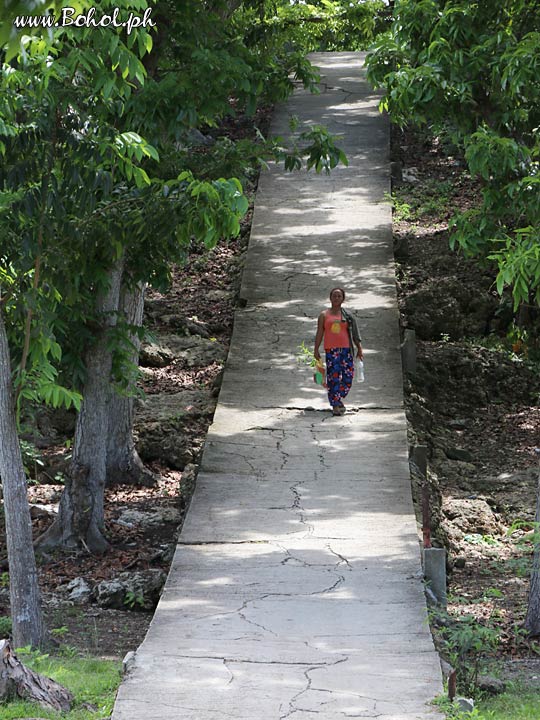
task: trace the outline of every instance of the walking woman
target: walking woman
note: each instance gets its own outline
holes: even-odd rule
[[[314,351],[315,359],[320,360],[319,346],[324,336],[324,348],[326,356],[326,379],[328,390],[328,397],[334,415],[344,415],[346,410],[342,400],[349,394],[354,374],[353,345],[357,350],[357,357],[362,361],[363,355],[360,335],[354,318],[346,311],[342,307],[345,297],[345,291],[341,288],[334,288],[330,293],[331,308],[325,310],[319,315]]]

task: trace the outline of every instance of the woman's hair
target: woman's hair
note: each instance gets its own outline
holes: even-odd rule
[[[344,289],[340,287],[335,287],[337,288],[333,288],[330,292],[329,297],[331,297],[332,293],[337,290],[338,292],[339,290],[342,294],[344,300],[345,298],[345,291]]]

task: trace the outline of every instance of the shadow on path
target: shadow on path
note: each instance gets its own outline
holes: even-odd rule
[[[214,421],[208,433],[195,493],[185,522],[167,584],[146,639],[137,652],[131,672],[120,689],[112,720],[226,720],[339,720],[349,717],[412,720],[440,717],[428,702],[442,691],[440,667],[427,624],[418,536],[411,498],[402,385],[390,211],[384,195],[389,189],[387,121],[377,111],[378,98],[363,79],[362,56],[355,53],[315,54],[321,69],[321,95],[313,96],[299,90],[275,115],[273,132],[286,133],[289,114],[297,114],[302,122],[326,123],[332,133],[342,133],[341,145],[349,157],[349,168],[338,168],[329,177],[303,173],[287,174],[274,167],[261,178],[241,292],[247,307],[236,313],[231,348]],[[299,343],[312,344],[318,313],[327,305],[329,289],[341,285],[347,289],[346,306],[357,315],[364,339],[366,383],[352,386],[345,417],[331,417],[324,391],[312,383],[310,370],[297,364]]]

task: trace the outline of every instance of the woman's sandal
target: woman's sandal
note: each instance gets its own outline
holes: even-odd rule
[[[338,406],[333,406],[332,411],[332,415],[334,416],[338,416],[342,415],[341,408]]]

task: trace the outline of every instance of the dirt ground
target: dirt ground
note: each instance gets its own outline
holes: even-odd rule
[[[448,222],[453,213],[473,207],[481,189],[467,175],[463,162],[439,144],[414,133],[395,130],[393,134],[394,186],[394,233],[401,326],[417,332],[417,370],[406,377],[405,388],[410,442],[428,446],[432,525],[435,542],[448,548],[449,613],[461,622],[472,616],[498,638],[495,651],[488,653],[502,672],[512,677],[520,674],[537,686],[540,675],[540,639],[527,637],[522,627],[527,607],[532,549],[531,541],[539,476],[540,417],[539,344],[532,332],[524,343],[511,328],[514,319],[510,297],[499,298],[494,287],[495,269],[450,249]]]

